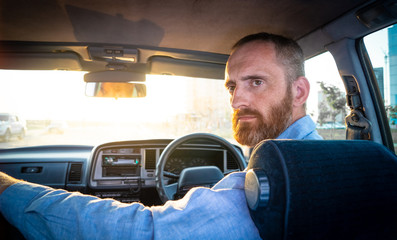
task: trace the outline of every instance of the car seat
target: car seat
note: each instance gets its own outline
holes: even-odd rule
[[[321,141],[315,140],[269,140],[262,142],[255,147],[249,161],[245,183],[245,191],[252,218],[256,225],[262,238],[267,240],[276,239],[397,239],[397,156],[382,145],[370,141],[358,140],[340,140]]]

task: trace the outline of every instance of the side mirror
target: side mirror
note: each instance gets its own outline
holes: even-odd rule
[[[86,87],[85,92],[86,96],[95,97],[100,97],[123,98],[140,98],[146,96],[146,86],[143,82],[145,81],[145,74],[141,73],[122,71],[102,71],[100,72],[92,72],[85,74],[84,79],[86,83]]]

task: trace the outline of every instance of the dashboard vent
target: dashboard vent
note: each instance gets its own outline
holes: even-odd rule
[[[148,149],[146,150],[145,159],[145,169],[155,169],[156,167],[156,149]]]
[[[69,182],[81,182],[82,170],[82,164],[80,163],[73,163],[75,164],[71,164],[70,167],[68,179]]]
[[[227,154],[227,169],[230,170],[235,169],[239,169],[238,163],[236,161],[228,152]]]

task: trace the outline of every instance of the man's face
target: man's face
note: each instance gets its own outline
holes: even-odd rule
[[[277,60],[275,50],[273,44],[260,42],[251,42],[242,46],[232,53],[227,64],[226,71],[226,85],[231,95],[230,101],[233,109],[233,126],[234,136],[239,143],[248,146],[254,146],[262,140],[276,138],[291,124],[292,118],[292,94],[290,84],[287,84],[285,77],[285,71],[283,67]]]

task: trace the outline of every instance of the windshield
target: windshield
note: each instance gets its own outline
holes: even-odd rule
[[[0,112],[17,114],[26,131],[23,138],[12,137],[9,141],[0,141],[0,148],[41,145],[68,144],[74,144],[95,145],[107,142],[114,141],[161,138],[167,138],[171,139],[195,132],[209,132],[223,137],[233,142],[231,126],[231,109],[229,103],[229,97],[222,80],[202,79],[157,75],[147,75],[147,96],[143,98],[109,98],[89,97],[85,96],[85,83],[83,79],[85,72],[59,71],[30,71],[0,70]]]

